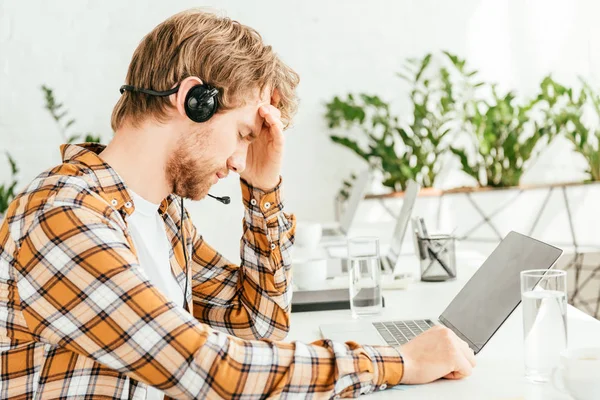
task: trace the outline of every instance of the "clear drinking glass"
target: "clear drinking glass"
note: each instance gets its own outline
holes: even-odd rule
[[[567,304],[567,286],[566,271],[556,270],[527,270],[521,272],[521,291],[523,312],[525,371],[526,378],[534,382],[545,382],[549,381],[553,369],[558,366],[561,352],[567,348],[567,326],[566,322]]]
[[[354,318],[361,316],[375,315],[380,313],[382,309],[381,272],[380,262],[379,239],[375,237],[359,237],[348,239],[349,285],[350,299],[352,314]]]

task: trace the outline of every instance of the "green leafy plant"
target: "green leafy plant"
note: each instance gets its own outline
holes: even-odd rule
[[[335,212],[336,220],[339,220],[341,216],[345,209],[346,203],[350,196],[352,188],[357,178],[357,173],[351,172],[349,177],[342,181],[342,185],[336,196],[334,200]]]
[[[545,120],[549,130],[555,135],[561,134],[574,145],[573,149],[584,157],[588,164],[587,172],[591,181],[600,181],[600,129],[597,122],[594,127],[585,123],[586,114],[591,113],[595,117],[596,121],[600,121],[600,95],[584,80],[580,78],[582,87],[577,94],[573,89],[562,85],[554,80],[551,76],[546,76],[540,84],[541,91],[539,97],[540,101],[545,101],[547,105]]]
[[[78,141],[82,138],[86,142],[94,142],[98,143],[101,141],[100,136],[90,133],[80,134],[82,133],[77,133],[71,134],[70,131],[76,120],[68,117],[68,111],[64,108],[63,104],[56,101],[53,90],[46,85],[42,85],[41,89],[44,94],[45,102],[45,107],[56,122],[63,139],[65,143],[72,143]]]
[[[407,123],[390,112],[390,103],[383,101],[380,97],[363,93],[357,94],[347,94],[345,98],[335,97],[325,105],[327,109],[325,116],[330,129],[347,130],[358,129],[365,135],[358,139],[351,137],[334,134],[330,136],[332,141],[350,149],[374,168],[380,169],[385,177],[382,184],[395,190],[404,190],[409,179],[415,180],[425,187],[431,187],[442,167],[440,156],[446,151],[450,141],[448,137],[452,131],[448,124],[451,120],[457,103],[455,96],[456,86],[448,66],[434,67],[432,54],[427,54],[421,59],[408,59],[398,76],[410,84],[410,99],[412,106],[412,114]],[[465,70],[465,61],[445,51],[445,62],[451,63],[461,80],[467,82],[474,74]]]
[[[462,126],[462,130],[468,133],[472,140],[472,146],[469,150],[452,146],[451,151],[459,157],[463,171],[474,178],[480,186],[502,187],[517,186],[523,173],[534,161],[550,139],[547,129],[532,118],[532,111],[539,101],[538,97],[520,106],[512,92],[508,92],[504,95],[498,95],[495,85],[491,85],[491,101],[475,98],[465,104]]]
[[[407,180],[415,176],[418,171],[418,167],[410,166],[410,155],[405,152],[398,154],[395,148],[394,132],[397,122],[397,118],[391,116],[389,109],[389,104],[384,102],[377,96],[372,96],[365,94],[354,95],[349,93],[344,101],[337,96],[327,105],[328,109],[327,117],[330,128],[360,126],[368,139],[369,143],[365,146],[361,146],[358,141],[351,138],[335,135],[330,136],[331,140],[352,150],[373,167],[382,169],[387,177],[383,184],[397,190],[402,190]],[[345,183],[345,189],[350,188]]]
[[[350,192],[354,182],[357,178],[357,176],[353,171],[348,178],[343,180],[342,184],[342,188],[340,190],[338,194],[338,199],[343,202],[344,201],[348,200],[349,196],[350,196]]]
[[[64,108],[63,104],[56,101],[53,90],[46,85],[42,85],[41,89],[44,95],[45,103],[45,107],[49,112],[57,124],[64,143],[72,143],[82,138],[86,142],[95,142],[97,143],[101,141],[100,136],[90,133],[81,134],[79,133],[69,133],[76,120],[68,117],[68,111]],[[17,180],[18,167],[14,159],[6,152],[11,169],[11,181],[0,185],[0,215],[4,213],[15,196],[15,189],[18,183]]]
[[[4,214],[8,208],[9,205],[15,196],[15,189],[17,185],[18,181],[17,180],[18,168],[14,160],[8,152],[6,152],[7,159],[10,165],[11,175],[11,181],[6,184],[0,184],[0,216]]]

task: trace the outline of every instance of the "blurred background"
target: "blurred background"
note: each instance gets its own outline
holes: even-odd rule
[[[105,143],[111,140],[110,118],[132,54],[142,37],[167,17],[186,8],[206,6],[258,30],[281,58],[300,74],[300,107],[292,128],[288,131],[283,173],[286,210],[295,213],[299,220],[334,221],[337,203],[343,210],[344,180],[351,186],[351,176],[370,166],[376,173],[369,194],[402,192],[406,179],[413,178],[425,187],[448,190],[466,186],[483,188],[572,183],[577,185],[564,195],[557,189],[539,235],[549,234],[552,242],[572,244],[571,226],[580,231],[578,246],[599,242],[596,186],[579,184],[600,180],[598,161],[598,94],[600,88],[600,26],[595,20],[600,13],[600,3],[592,0],[489,0],[315,1],[159,1],[55,1],[32,0],[0,2],[0,151],[0,182],[5,202],[11,187],[15,193],[40,172],[60,162],[59,145],[75,135],[80,142],[89,134]],[[213,188],[212,194],[232,196],[232,205],[224,206],[210,199],[187,204],[196,224],[207,240],[233,261],[238,261],[243,210],[238,179],[233,175]],[[440,230],[460,227],[465,235],[483,217],[466,199],[442,203],[440,193],[416,201],[419,213],[428,215]],[[531,226],[546,196],[547,188],[531,191],[530,200],[506,206],[511,190],[475,200],[487,215],[502,207],[512,218],[497,215],[501,235],[526,220]],[[364,222],[391,221],[402,202],[388,198],[366,200],[357,217]],[[14,172],[4,152],[9,153],[19,172]],[[561,196],[567,196],[573,205],[567,211]],[[472,224],[459,224],[472,215]]]

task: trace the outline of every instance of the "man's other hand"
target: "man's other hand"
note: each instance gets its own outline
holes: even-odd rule
[[[401,384],[420,384],[432,382],[440,378],[453,379],[461,379],[470,375],[476,364],[474,353],[465,342],[449,329],[441,326],[434,326],[401,347],[401,351],[404,361],[404,373]]]

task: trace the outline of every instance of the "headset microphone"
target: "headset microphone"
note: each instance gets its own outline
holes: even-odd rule
[[[230,204],[231,199],[230,198],[229,196],[217,197],[210,194],[208,194],[208,196],[220,202],[225,205]]]

